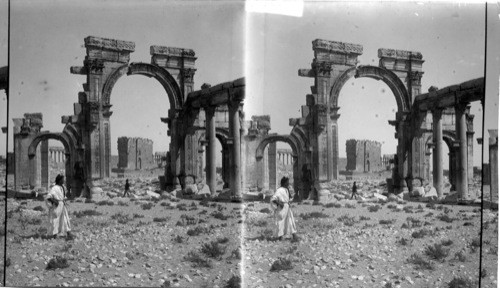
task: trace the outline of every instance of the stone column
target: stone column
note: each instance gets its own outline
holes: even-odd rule
[[[230,134],[233,141],[232,152],[232,163],[231,167],[232,175],[231,180],[232,184],[231,187],[232,195],[236,197],[241,197],[241,144],[240,119],[240,115],[239,111],[240,107],[240,101],[235,101],[228,104],[229,112],[230,130]]]
[[[41,145],[41,178],[41,183],[42,187],[48,189],[50,184],[49,159],[49,150],[48,141],[45,140],[40,143]]]
[[[277,164],[276,142],[275,142],[268,144],[268,166],[267,173],[269,178],[268,182],[269,184],[269,188],[271,191],[275,191],[278,187],[277,178],[277,167],[276,162]]]
[[[455,106],[456,124],[456,133],[459,144],[457,159],[458,159],[457,172],[457,191],[460,199],[467,200],[469,197],[468,193],[467,156],[467,145],[466,116],[465,112],[467,108],[468,103],[460,103]]]
[[[498,129],[491,129],[493,130],[488,130],[489,134],[489,154],[490,190],[490,201],[493,205],[494,202],[498,202],[498,162]]]
[[[436,108],[438,109],[433,110],[433,140],[434,144],[433,157],[433,185],[437,192],[439,198],[443,197],[443,170],[442,157],[443,152],[442,141],[443,137],[442,128],[442,109]]]
[[[397,122],[397,134],[398,142],[397,151],[398,159],[397,168],[398,178],[398,183],[394,183],[394,185],[399,187],[399,192],[403,192],[408,191],[406,180],[407,170],[407,159],[406,154],[407,150],[406,146],[405,133],[406,124],[404,120],[404,115],[398,115],[399,120]]]
[[[449,160],[449,179],[451,186],[451,191],[456,190],[456,153],[454,146],[450,147]]]
[[[216,133],[215,124],[216,120],[214,116],[215,112],[215,107],[211,106],[205,107],[206,123],[205,121],[206,129],[206,139],[207,143],[206,156],[206,169],[207,183],[210,189],[212,196],[216,191]]]

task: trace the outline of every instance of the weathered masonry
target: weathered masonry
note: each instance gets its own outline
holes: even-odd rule
[[[381,161],[381,143],[375,141],[350,139],[346,141],[347,166],[346,170],[350,171],[371,172],[375,171],[379,171],[383,169]]]
[[[245,80],[242,78],[212,86],[204,83],[200,90],[194,91],[195,53],[192,49],[157,46],[150,46],[151,62],[130,62],[130,55],[135,49],[136,43],[90,36],[85,39],[86,57],[82,66],[70,68],[72,73],[86,76],[86,82],[71,115],[61,117],[65,126],[62,133],[41,132],[41,115],[26,114],[24,118],[14,119],[16,186],[36,186],[42,181],[33,173],[44,167],[45,141],[51,139],[60,140],[64,147],[67,181],[77,196],[83,183],[110,176],[110,142],[111,92],[116,82],[123,76],[142,75],[156,79],[164,87],[170,106],[161,120],[166,124],[167,133],[171,139],[168,152],[164,155],[157,154],[154,161],[166,162],[164,175],[160,182],[169,188],[179,188],[186,177],[206,181],[212,194],[216,192],[216,140],[222,145],[222,178],[225,187],[230,188],[232,197],[239,198],[244,190],[274,189],[277,185],[276,173],[277,157],[292,167],[294,188],[300,198],[330,194],[331,182],[338,179],[339,165],[338,120],[340,116],[338,102],[341,89],[350,78],[366,77],[382,81],[390,87],[397,104],[395,119],[388,122],[395,128],[398,145],[394,155],[376,156],[381,163],[363,158],[363,170],[372,170],[373,164],[393,168],[392,177],[388,183],[392,191],[401,192],[411,188],[414,179],[430,180],[430,156],[434,156],[433,179],[438,195],[442,196],[443,168],[440,161],[443,151],[442,140],[448,145],[450,153],[450,181],[462,200],[469,200],[468,185],[472,176],[473,115],[468,112],[471,101],[484,101],[484,79],[480,78],[439,89],[432,86],[427,94],[420,93],[424,59],[421,53],[390,49],[378,49],[379,66],[359,65],[357,57],[363,53],[362,45],[317,39],[312,42],[314,54],[310,69],[299,69],[298,76],[314,78],[310,94],[306,95],[301,117],[290,119],[291,132],[284,135],[269,133],[271,127],[270,116],[253,116],[246,122],[242,108],[245,95]],[[276,141],[290,144],[291,153],[277,150]]]
[[[86,76],[86,82],[74,105],[72,115],[62,116],[62,122],[65,126],[62,133],[41,132],[41,118],[37,121],[32,121],[30,114],[23,119],[15,119],[16,168],[16,188],[27,185],[35,188],[40,182],[34,175],[40,174],[16,164],[25,163],[31,170],[40,169],[40,143],[44,144],[49,139],[55,139],[63,142],[66,160],[66,175],[68,186],[78,190],[84,183],[110,176],[111,170],[110,119],[112,115],[112,104],[111,93],[115,84],[122,76],[141,75],[154,78],[162,85],[169,100],[170,108],[165,110],[165,117],[161,119],[166,125],[167,134],[171,137],[169,150],[166,156],[165,174],[162,183],[171,188],[180,187],[183,175],[201,176],[203,172],[199,165],[199,151],[207,150],[206,178],[212,193],[215,193],[215,142],[217,138],[222,142],[224,149],[224,178],[231,188],[234,197],[240,197],[242,176],[240,144],[243,115],[241,111],[245,85],[244,78],[211,87],[203,84],[201,91],[193,91],[196,59],[194,50],[172,47],[150,46],[151,62],[130,62],[130,55],[135,49],[135,43],[131,42],[90,36],[85,39],[86,56],[82,66],[71,67],[71,73]],[[81,191],[74,191],[73,195],[79,195]]]
[[[119,137],[117,141],[118,153],[118,169],[128,169],[137,170],[148,169],[153,168],[157,166],[156,162],[153,159],[153,141],[149,139],[140,138],[134,137],[135,138],[125,137]]]

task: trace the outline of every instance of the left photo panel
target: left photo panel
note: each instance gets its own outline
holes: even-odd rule
[[[0,136],[0,285],[5,287],[4,280],[5,231],[5,199],[9,171],[7,168],[7,149],[6,145],[7,141],[7,124],[8,118],[7,114],[8,98],[7,94],[8,92],[8,0],[0,0],[0,129],[1,127]]]
[[[213,287],[222,287],[240,282],[242,196],[240,147],[239,140],[245,123],[243,109],[245,94],[244,65],[245,8],[243,1],[130,1],[48,1],[19,0],[10,2],[9,91],[9,115],[7,120],[5,89],[0,92],[0,127],[9,127],[1,135],[2,160],[8,158],[9,167],[1,166],[7,182],[7,214],[6,240],[7,246],[6,286],[25,286]],[[7,66],[7,18],[3,14],[8,1],[0,0],[0,67]]]

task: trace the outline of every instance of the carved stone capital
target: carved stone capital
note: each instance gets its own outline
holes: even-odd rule
[[[409,77],[412,84],[413,85],[421,85],[421,80],[423,73],[424,72],[418,71],[413,71],[409,72]]]
[[[196,69],[192,68],[185,68],[181,70],[182,74],[183,80],[185,83],[193,83],[194,73],[195,75]]]
[[[331,74],[333,64],[332,62],[324,61],[318,61],[315,59],[314,59],[312,64],[311,65],[312,69],[315,71],[315,75],[318,76],[329,77]]]
[[[102,73],[105,66],[104,65],[104,61],[100,59],[85,59],[84,61],[84,65],[86,69],[89,73]]]

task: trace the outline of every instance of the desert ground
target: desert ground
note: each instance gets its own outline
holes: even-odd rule
[[[198,200],[181,198],[179,193],[160,191],[158,181],[153,178],[139,178],[131,180],[133,196],[121,197],[124,179],[103,180],[100,184],[103,193],[92,200],[80,198],[68,201],[74,239],[46,239],[47,205],[40,199],[8,199],[7,251],[7,286],[129,286],[188,287],[476,287],[481,276],[482,287],[497,287],[498,211],[483,209],[482,253],[480,235],[481,205],[459,205],[400,198],[393,195],[384,198],[382,185],[378,190],[379,181],[367,180],[361,184],[361,198],[350,200],[349,181],[338,183],[336,190],[324,204],[309,200],[291,203],[301,241],[295,242],[289,238],[279,241],[273,236],[274,222],[268,196],[247,197],[243,204],[215,199]],[[482,269],[479,269],[480,252],[483,258]]]

